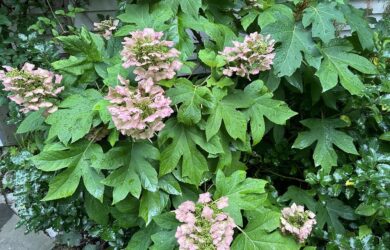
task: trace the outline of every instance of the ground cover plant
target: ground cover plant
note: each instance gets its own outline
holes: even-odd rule
[[[10,106],[9,122],[17,124],[20,146],[9,151],[1,160],[2,189],[14,191],[22,222],[30,232],[52,228],[59,232],[58,242],[82,249],[249,249],[387,249],[390,245],[389,225],[390,215],[389,94],[390,90],[389,61],[389,14],[372,29],[365,11],[354,8],[347,0],[329,1],[193,0],[162,0],[158,1],[120,1],[118,16],[104,17],[92,29],[72,27],[71,21],[86,3],[78,2],[67,7],[47,4],[42,7],[52,15],[53,19],[38,17],[24,28],[21,40],[38,39],[41,45],[12,55],[14,40],[11,15],[19,16],[17,9],[0,2],[0,34],[6,41],[0,48],[9,54],[0,73],[0,103]],[[342,31],[347,26],[351,28],[350,35]]]

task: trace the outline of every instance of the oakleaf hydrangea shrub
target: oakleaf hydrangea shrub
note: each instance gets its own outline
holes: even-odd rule
[[[90,30],[59,24],[64,16],[75,16],[76,8],[58,12],[58,21],[46,20],[53,37],[50,42],[61,48],[62,59],[37,62],[38,70],[28,61],[10,61],[0,75],[1,96],[8,96],[10,105],[21,109],[17,115],[22,120],[17,132],[22,135],[21,147],[33,153],[30,166],[46,176],[30,180],[43,188],[33,207],[74,207],[83,227],[73,227],[83,235],[82,246],[98,242],[115,249],[274,249],[279,250],[318,249],[387,249],[390,241],[388,201],[389,179],[389,122],[388,35],[389,25],[387,20],[369,23],[367,12],[355,8],[347,1],[275,1],[245,0],[223,1],[200,0],[188,1],[157,1],[120,1],[117,15],[106,16]],[[61,211],[35,228],[43,229],[56,221],[55,216],[67,218]],[[0,29],[6,19],[0,13]],[[20,208],[32,202],[20,200]],[[350,33],[342,31],[343,27],[350,27]],[[34,223],[35,219],[26,219],[26,223]]]

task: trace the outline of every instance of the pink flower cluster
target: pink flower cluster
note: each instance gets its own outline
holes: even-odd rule
[[[233,239],[235,224],[232,218],[221,210],[222,209],[228,206],[228,197],[222,197],[216,201],[212,201],[210,193],[205,193],[200,195],[197,204],[191,201],[187,201],[181,204],[175,212],[177,220],[183,223],[182,225],[177,228],[176,235],[180,250],[212,249],[221,250],[229,250]]]
[[[256,32],[245,37],[243,42],[239,42],[235,41],[233,43],[234,47],[226,47],[220,54],[225,57],[226,62],[227,60],[227,65],[223,72],[224,75],[231,76],[235,73],[242,77],[246,77],[250,79],[249,75],[254,75],[258,74],[262,71],[270,70],[276,53],[273,53],[275,41],[271,39],[269,34],[265,37],[260,34]]]
[[[20,70],[7,66],[2,66],[6,71],[0,70],[0,80],[4,86],[4,90],[12,93],[7,97],[22,107],[21,112],[26,113],[30,111],[36,111],[42,108],[47,108],[48,113],[56,112],[57,108],[54,103],[55,99],[59,93],[63,91],[64,86],[60,86],[62,76],[41,68],[34,69],[35,65],[26,62]]]
[[[94,30],[102,34],[105,39],[108,40],[111,38],[112,34],[113,31],[116,30],[117,27],[119,23],[119,20],[115,20],[111,18],[110,19],[104,20],[101,22],[96,22],[92,25],[94,25]]]
[[[114,123],[118,130],[124,135],[130,136],[136,139],[148,139],[153,137],[155,131],[160,131],[165,125],[162,121],[162,119],[170,116],[174,112],[170,107],[171,100],[164,96],[164,91],[161,87],[154,85],[144,89],[142,84],[135,89],[131,89],[128,81],[119,76],[118,78],[121,84],[114,88],[110,88],[106,99],[109,100],[111,104],[108,109],[111,114]]]
[[[124,68],[135,67],[134,72],[136,76],[136,81],[146,86],[150,86],[159,81],[166,79],[172,79],[175,75],[177,70],[181,68],[182,64],[178,59],[180,52],[173,47],[174,43],[170,41],[161,40],[163,33],[154,31],[153,29],[147,28],[141,31],[135,31],[130,33],[131,37],[125,37],[123,43],[124,47],[121,53],[124,62],[123,65]]]
[[[298,240],[302,243],[307,239],[316,223],[315,214],[308,210],[305,211],[303,206],[297,205],[294,202],[291,207],[287,207],[282,209],[281,225],[281,229],[284,234],[288,232],[295,236]]]

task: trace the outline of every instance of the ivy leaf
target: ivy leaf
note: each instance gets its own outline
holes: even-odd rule
[[[234,140],[239,139],[244,142],[246,141],[247,122],[246,117],[244,113],[238,110],[240,108],[248,108],[252,103],[252,101],[244,92],[238,91],[235,93],[226,96],[226,92],[223,91],[217,88],[213,88],[213,94],[215,98],[216,106],[211,110],[210,115],[207,121],[206,126],[206,136],[209,141],[220,129],[223,122],[228,133]]]
[[[49,184],[49,192],[44,198],[45,201],[64,198],[72,195],[78,187],[81,176],[88,192],[94,197],[102,202],[104,190],[104,186],[101,182],[104,178],[98,169],[103,159],[103,151],[99,144],[92,144],[88,141],[83,140],[68,147],[50,149],[35,156],[32,159],[37,168],[43,171],[47,171],[50,172],[67,168],[52,179]]]
[[[45,122],[51,125],[47,140],[57,137],[62,143],[67,144],[71,141],[72,143],[84,137],[90,130],[94,116],[93,106],[102,99],[102,95],[97,90],[89,89],[78,94],[72,95],[64,100],[59,106],[59,110],[49,115]]]
[[[26,133],[38,130],[42,128],[44,124],[45,118],[43,115],[44,110],[40,110],[38,111],[32,112],[28,114],[28,115],[22,122],[19,126],[16,132],[17,134]]]
[[[231,249],[234,250],[239,250],[243,249],[248,250],[270,249],[277,250],[296,250],[300,249],[300,245],[292,238],[287,236],[283,236],[279,231],[273,231],[279,227],[280,213],[268,210],[256,210],[248,212],[247,217],[249,222],[244,231],[245,232],[238,235],[233,242]]]
[[[349,4],[340,4],[340,9],[343,13],[348,25],[351,27],[352,32],[357,32],[358,37],[363,49],[372,49],[374,46],[374,34],[367,21],[365,18],[365,12],[364,10],[360,10],[355,8]]]
[[[301,24],[295,24],[294,16],[291,9],[287,8],[283,13],[283,19],[278,19],[280,13],[270,12],[269,14],[275,16],[271,18],[276,21],[268,24],[262,28],[262,34],[267,35],[269,34],[274,39],[282,44],[275,50],[276,56],[273,63],[274,67],[274,71],[279,77],[286,76],[291,76],[300,66],[302,62],[302,51],[307,56],[311,54],[314,44],[310,33],[303,28]]]
[[[223,153],[222,145],[217,137],[207,142],[202,132],[194,127],[187,127],[179,123],[175,119],[171,119],[166,122],[166,126],[159,134],[159,141],[160,145],[169,142],[167,146],[161,151],[160,168],[159,175],[162,176],[171,172],[178,166],[181,158],[182,160],[180,167],[181,177],[187,182],[198,186],[201,181],[203,174],[208,171],[208,167],[206,158],[198,148],[199,147],[211,154]]]
[[[185,124],[190,125],[198,123],[201,119],[203,106],[210,108],[212,107],[211,97],[212,98],[210,90],[207,87],[194,85],[188,80],[183,78],[179,78],[174,88],[170,88],[167,92],[167,95],[171,98],[173,106],[177,104],[182,103],[178,110],[178,120]]]
[[[275,124],[284,125],[286,121],[297,114],[288,107],[285,102],[277,100],[272,99],[273,94],[264,88],[264,84],[261,80],[257,80],[248,85],[243,91],[254,98],[254,104],[249,107],[246,113],[250,120],[250,125],[253,141],[253,146],[260,142],[265,132],[264,116]]]
[[[126,7],[125,13],[118,15],[118,19],[125,23],[130,23],[130,25],[126,25],[117,31],[116,36],[123,35],[127,35],[130,31],[139,30],[146,28],[153,28],[159,30],[163,28],[165,22],[171,18],[174,14],[169,6],[165,4],[158,4],[151,6],[155,8],[150,9],[150,4],[128,4]]]
[[[360,78],[349,69],[349,67],[353,68],[365,74],[373,74],[377,73],[375,66],[367,59],[356,54],[348,53],[352,50],[352,46],[343,44],[337,41],[336,41],[321,49],[324,58],[316,74],[319,78],[324,92],[336,86],[339,78],[342,86],[352,94],[362,96],[364,93],[365,88]]]
[[[225,176],[221,170],[218,170],[216,177],[216,191],[214,195],[216,199],[217,199],[223,196],[228,197],[229,201],[229,207],[223,210],[229,213],[229,214],[234,220],[237,225],[242,226],[243,222],[241,212],[241,210],[252,210],[256,208],[262,204],[266,196],[265,191],[265,186],[267,182],[260,179],[246,178],[246,171],[236,171],[230,176]]]
[[[130,192],[134,197],[139,198],[141,194],[142,188],[154,192],[158,190],[158,183],[157,172],[150,162],[152,160],[159,160],[159,153],[158,149],[148,142],[144,141],[140,141],[130,144],[125,144],[115,147],[107,152],[101,165],[101,169],[115,169],[103,182],[105,185],[113,187],[113,204],[114,204],[126,198]]]
[[[300,122],[306,127],[308,127],[311,131],[300,132],[292,147],[302,149],[307,147],[317,141],[313,156],[315,166],[322,166],[326,174],[329,173],[332,166],[337,166],[337,155],[333,147],[335,145],[346,153],[358,155],[358,153],[353,143],[353,138],[341,131],[337,130],[337,128],[345,127],[347,124],[341,120],[335,119],[307,119]]]
[[[310,6],[304,10],[302,21],[305,28],[312,24],[312,33],[313,37],[319,37],[323,42],[328,43],[331,39],[335,38],[335,30],[334,21],[341,23],[345,22],[344,18],[343,13],[336,9],[336,5],[335,1],[330,3],[320,3],[316,6]]]
[[[153,217],[159,215],[167,205],[169,199],[169,195],[163,192],[159,191],[153,192],[145,191],[142,195],[141,200],[140,198],[139,216],[145,220],[147,226],[150,222],[151,222]]]
[[[356,217],[352,208],[346,205],[341,201],[337,199],[328,198],[321,202],[318,203],[316,209],[317,212],[316,217],[317,221],[317,225],[321,230],[327,223],[329,231],[333,231],[339,234],[345,233],[345,229],[343,225],[339,219],[340,217],[347,220],[355,220]]]

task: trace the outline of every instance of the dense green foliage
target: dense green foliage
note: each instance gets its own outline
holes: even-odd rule
[[[14,191],[21,218],[29,231],[51,228],[63,232],[60,242],[66,242],[66,237],[72,238],[72,244],[91,247],[101,245],[115,249],[176,249],[175,231],[179,224],[170,212],[187,200],[196,200],[199,194],[208,191],[216,198],[229,197],[229,207],[225,209],[240,228],[235,233],[232,249],[367,249],[387,249],[390,245],[390,147],[389,117],[390,103],[390,26],[388,13],[372,30],[363,11],[353,8],[347,0],[319,1],[170,0],[142,1],[121,2],[117,18],[121,21],[112,38],[105,40],[100,34],[66,25],[82,9],[71,6],[64,11],[59,7],[52,19],[21,20],[27,6],[9,7],[0,3],[0,51],[4,56],[0,60],[3,65],[19,66],[27,60],[62,74],[65,90],[60,95],[59,110],[47,116],[41,110],[22,115],[15,104],[6,99],[7,93],[0,89],[0,104],[10,105],[10,122],[19,123],[20,150],[13,149],[0,163],[3,187]],[[165,128],[150,140],[134,140],[118,132],[107,109],[109,104],[105,97],[109,88],[118,85],[117,75],[123,76],[135,85],[133,70],[123,68],[120,54],[123,38],[133,31],[151,28],[165,33],[164,39],[174,41],[184,65],[175,78],[158,82],[165,90],[175,113],[165,121]],[[275,48],[276,56],[271,70],[251,76],[251,80],[237,76],[227,77],[221,73],[226,61],[218,52],[242,39],[239,34],[253,32],[269,35],[277,42]],[[316,214],[317,225],[306,243],[298,243],[293,237],[280,233],[280,210],[293,202],[303,205]],[[352,34],[341,36],[344,25],[351,26]],[[100,131],[106,132],[102,140],[96,140]],[[66,52],[60,59],[59,47]],[[53,36],[51,40],[43,39],[43,35]],[[13,29],[11,21],[21,25]],[[18,50],[13,50],[12,44],[18,44]]]

